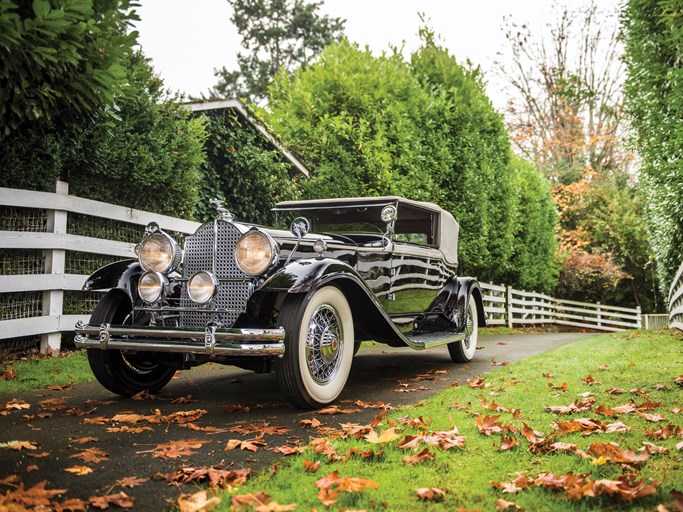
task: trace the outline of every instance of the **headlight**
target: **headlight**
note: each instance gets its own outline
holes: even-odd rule
[[[139,253],[139,259],[140,263],[145,270],[165,273],[173,270],[180,262],[181,256],[181,252],[180,248],[168,234],[159,231],[146,237],[140,246]]]
[[[253,276],[259,275],[266,271],[273,262],[277,254],[275,242],[264,232],[256,230],[252,230],[243,235],[237,244],[235,253],[236,261],[240,269],[247,274]]]
[[[188,296],[196,303],[201,304],[205,304],[212,300],[216,293],[218,284],[216,278],[209,272],[201,271],[194,274],[189,280],[187,286]]]
[[[138,292],[143,301],[149,304],[153,303],[159,300],[162,296],[165,286],[168,282],[164,276],[157,272],[153,272],[145,272],[141,277],[138,283]]]

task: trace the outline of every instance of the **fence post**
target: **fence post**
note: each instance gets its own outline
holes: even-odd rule
[[[509,328],[513,328],[512,307],[512,287],[507,285],[506,290],[507,288],[506,295],[507,295],[506,306],[507,323]]]
[[[602,321],[601,309],[600,307],[601,303],[599,302],[597,302],[597,323],[598,327],[601,327],[602,325],[601,319]]]
[[[63,290],[47,290],[43,292],[42,311],[43,316],[54,316],[61,317],[63,310]],[[64,274],[65,268],[65,250],[53,250],[45,250],[45,274]],[[67,229],[67,211],[47,210],[47,232],[54,233],[66,233]],[[41,334],[41,353],[59,353],[61,345],[61,332]],[[68,183],[58,180],[56,184],[56,193],[68,195]]]
[[[638,306],[636,307],[637,313],[637,327],[638,329],[642,329],[642,311],[640,306]],[[647,322],[647,316],[646,318],[646,324]],[[647,325],[646,328],[647,330]]]

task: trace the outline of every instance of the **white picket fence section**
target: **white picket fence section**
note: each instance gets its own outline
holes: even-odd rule
[[[683,331],[683,262],[679,268],[670,288],[669,299],[669,326]]]
[[[642,316],[640,308],[627,308],[558,299],[541,293],[516,290],[509,286],[480,283],[482,292],[487,324],[491,326],[505,325],[509,327],[520,326],[546,325],[553,324],[604,331],[617,331],[642,328]]]
[[[80,290],[88,275],[64,274],[66,250],[121,257],[134,257],[134,244],[75,235],[67,232],[67,217],[70,213],[102,218],[142,226],[154,221],[167,231],[190,234],[196,230],[198,223],[118,206],[68,195],[68,183],[58,182],[56,193],[0,188],[0,206],[42,210],[47,212],[47,222],[44,231],[0,231],[0,249],[44,250],[44,272],[30,275],[0,275],[0,293],[14,293],[33,292],[42,293],[42,315],[0,320],[0,340],[41,335],[41,351],[59,351],[62,332],[72,331],[76,321],[89,319],[87,315],[63,315],[63,292]],[[607,331],[642,328],[641,310],[562,300],[538,293],[516,290],[508,286],[481,283],[487,322],[490,326],[502,325],[513,326],[551,324]],[[671,295],[677,305],[672,311],[672,322],[683,327],[683,265],[678,274],[679,287]]]

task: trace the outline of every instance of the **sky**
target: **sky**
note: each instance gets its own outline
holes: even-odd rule
[[[320,12],[331,16],[346,19],[345,33],[350,40],[369,48],[377,55],[393,46],[404,47],[406,56],[418,47],[419,12],[425,13],[431,27],[451,53],[462,63],[467,59],[480,66],[486,77],[488,94],[496,108],[503,110],[506,100],[505,84],[495,71],[495,62],[499,53],[505,55],[506,42],[502,28],[505,16],[519,24],[526,23],[537,31],[554,18],[553,0],[355,0],[325,0]],[[137,24],[139,41],[146,56],[152,59],[153,66],[168,88],[195,96],[205,93],[215,84],[214,69],[225,66],[230,70],[236,69],[236,55],[241,49],[240,37],[230,21],[232,10],[227,0],[144,0],[137,10],[142,20]],[[619,0],[596,0],[600,8],[607,8],[618,5]],[[564,4],[574,8],[580,6],[583,0],[564,0]]]

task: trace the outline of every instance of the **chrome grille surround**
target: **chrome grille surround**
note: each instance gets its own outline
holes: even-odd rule
[[[253,290],[253,286],[248,276],[240,270],[235,261],[235,248],[242,234],[240,230],[232,223],[221,220],[202,224],[193,235],[186,238],[183,268],[183,276],[185,280],[182,285],[180,304],[180,327],[202,328],[211,322],[216,322],[222,327],[231,328],[240,314],[246,310],[246,304]],[[207,306],[200,306],[191,300],[187,292],[187,279],[200,270],[212,272],[219,282],[218,292],[214,300]]]

